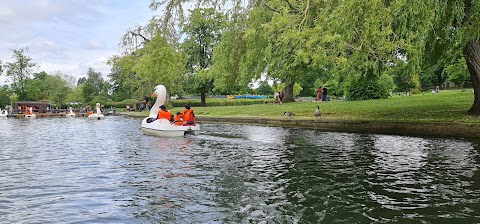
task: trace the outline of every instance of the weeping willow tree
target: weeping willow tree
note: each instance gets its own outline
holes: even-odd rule
[[[374,0],[365,1],[334,0],[251,0],[246,3],[242,1],[214,0],[153,0],[150,5],[153,11],[164,7],[164,13],[156,20],[158,27],[173,38],[179,36],[176,26],[185,22],[183,8],[188,4],[195,8],[207,4],[220,10],[228,11],[229,24],[223,32],[223,39],[215,48],[212,69],[215,75],[216,88],[228,88],[234,83],[245,85],[253,79],[257,79],[263,75],[286,84],[285,100],[292,100],[293,83],[299,82],[313,71],[327,69],[339,84],[351,80],[371,80],[380,78],[387,70],[400,69],[406,82],[418,82],[419,76],[434,62],[458,51],[463,52],[474,90],[475,99],[469,112],[480,115],[480,42],[479,38],[480,2],[469,0]],[[234,85],[230,88],[239,88]]]

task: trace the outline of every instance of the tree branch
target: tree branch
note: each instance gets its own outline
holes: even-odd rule
[[[265,0],[262,0],[263,4],[272,11],[279,13],[280,13],[280,11],[274,8],[267,4]]]
[[[301,11],[296,8],[294,7],[293,6],[290,2],[289,0],[285,0],[292,11],[290,12],[296,12],[297,13]]]

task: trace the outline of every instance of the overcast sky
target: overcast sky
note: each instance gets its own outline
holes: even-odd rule
[[[0,0],[0,58],[3,62],[12,61],[12,49],[19,49],[26,46],[30,50],[25,54],[32,58],[39,66],[34,72],[44,71],[50,74],[54,74],[58,71],[78,78],[86,75],[88,66],[101,72],[104,77],[110,72],[110,67],[106,63],[109,57],[121,54],[118,45],[121,37],[127,30],[137,24],[143,25],[154,15],[148,7],[150,0]],[[0,85],[5,84],[6,78],[3,73],[0,77]]]

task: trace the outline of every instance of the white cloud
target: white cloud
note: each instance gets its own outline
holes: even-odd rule
[[[88,49],[100,49],[105,48],[105,43],[104,45],[103,41],[91,39],[86,42],[85,47]]]
[[[0,36],[0,61],[11,61],[12,49],[17,49],[28,46],[29,50],[26,54],[32,58],[39,66],[38,71],[45,71],[52,74],[59,72],[79,77],[85,76],[89,66],[100,72],[105,76],[110,72],[110,67],[105,63],[112,55],[119,54],[118,44],[122,35],[131,27],[137,24],[145,24],[147,20],[151,18],[153,14],[148,7],[150,0],[95,0],[18,0],[14,1],[0,0],[0,28],[2,32]],[[0,86],[5,82],[5,77],[0,75]]]

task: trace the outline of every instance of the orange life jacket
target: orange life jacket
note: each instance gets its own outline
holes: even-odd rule
[[[171,112],[169,111],[159,110],[158,114],[157,119],[161,119],[164,118],[170,121],[171,117]]]
[[[184,112],[184,123],[188,125],[191,125],[195,123],[195,117],[193,109],[189,109]]]
[[[183,124],[183,120],[182,117],[184,116],[180,115],[178,115],[174,117],[174,121],[175,125],[181,125]]]

